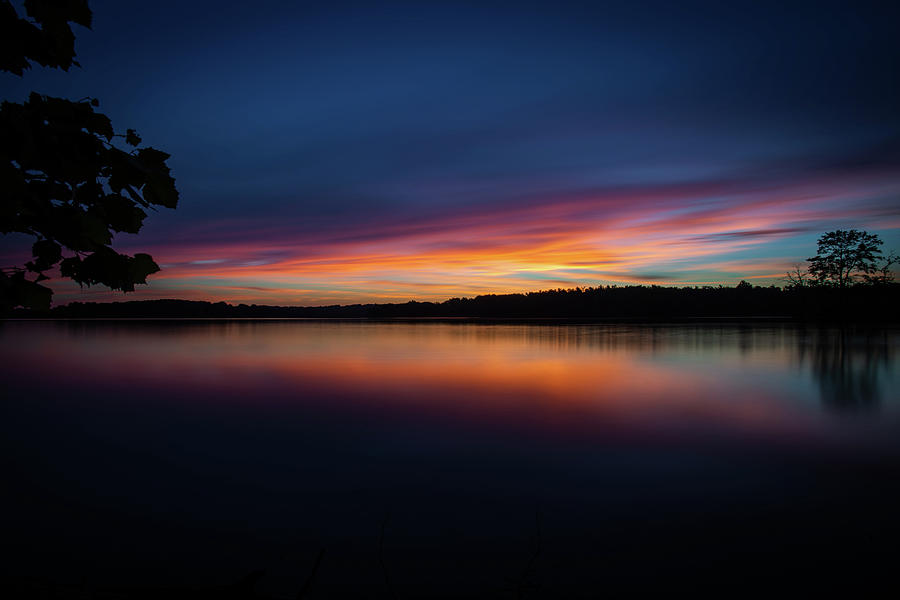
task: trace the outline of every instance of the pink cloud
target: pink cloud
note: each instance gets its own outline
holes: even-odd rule
[[[437,211],[397,220],[385,215],[369,223],[359,222],[307,232],[288,221],[278,227],[264,220],[239,225],[227,220],[186,229],[179,236],[184,242],[145,246],[137,235],[133,248],[151,252],[164,269],[130,298],[170,297],[294,304],[434,299],[490,292],[524,291],[556,286],[613,283],[659,283],[659,276],[641,277],[641,273],[665,274],[667,284],[721,283],[744,278],[773,283],[790,265],[807,257],[787,253],[786,244],[798,236],[818,233],[828,227],[875,223],[882,228],[898,227],[897,220],[876,219],[876,215],[895,210],[884,198],[900,191],[900,182],[892,172],[870,172],[861,174],[821,175],[778,185],[728,181],[607,190],[559,198],[529,199],[520,203]],[[107,291],[76,292],[70,285],[56,283],[57,301],[113,298]]]

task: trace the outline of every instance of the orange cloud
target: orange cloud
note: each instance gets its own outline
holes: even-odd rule
[[[434,300],[492,292],[511,292],[556,287],[618,283],[668,283],[684,285],[732,283],[744,278],[772,282],[812,250],[808,239],[802,249],[794,249],[798,238],[813,236],[833,225],[882,223],[875,216],[893,211],[877,199],[900,190],[900,182],[888,173],[823,178],[778,186],[746,185],[723,183],[685,185],[638,190],[610,190],[582,196],[455,212],[329,228],[307,234],[297,233],[290,222],[217,237],[213,225],[198,235],[185,234],[190,243],[135,248],[151,251],[164,270],[131,298],[181,297],[246,302],[312,305],[377,301]],[[74,286],[56,283],[58,301],[111,298],[101,290],[78,291]]]

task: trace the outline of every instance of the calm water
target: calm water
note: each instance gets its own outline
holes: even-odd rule
[[[706,580],[783,576],[801,580],[839,572],[855,585],[895,563],[900,471],[900,332],[766,326],[500,325],[278,321],[132,322],[5,322],[0,325],[0,367],[7,392],[0,424],[6,488],[2,501],[7,575],[111,585],[146,586],[229,583],[258,568],[267,570],[256,590],[292,598],[306,581],[320,548],[326,552],[309,593],[377,596],[595,594],[611,587],[667,586]]]

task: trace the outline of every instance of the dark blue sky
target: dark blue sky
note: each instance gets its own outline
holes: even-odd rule
[[[83,68],[66,73],[35,68],[21,79],[2,74],[3,97],[20,100],[31,90],[73,98],[98,97],[117,129],[136,128],[147,143],[167,151],[183,198],[177,211],[152,216],[140,237],[122,240],[123,248],[150,249],[168,268],[157,276],[157,294],[245,298],[227,289],[260,288],[258,298],[296,302],[406,297],[434,297],[496,288],[533,289],[556,283],[586,284],[671,277],[673,282],[731,281],[745,276],[770,281],[785,263],[810,256],[818,233],[832,227],[867,227],[895,245],[900,219],[900,3],[664,2],[622,3],[487,3],[118,2],[93,0],[94,30],[77,29],[77,52]],[[680,261],[659,251],[659,245],[737,232],[743,243],[707,249],[682,243]],[[582,264],[593,251],[599,258],[590,270]]]

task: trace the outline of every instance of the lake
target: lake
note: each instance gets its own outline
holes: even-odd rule
[[[478,324],[469,322],[189,321],[0,321],[0,367],[6,391],[2,416],[4,577],[25,586],[79,585],[93,590],[228,585],[257,570],[265,570],[254,589],[267,597],[388,597],[554,597],[597,596],[612,590],[734,590],[786,580],[801,590],[874,587],[896,570],[900,501],[900,331],[803,327],[791,324],[637,325]]]

